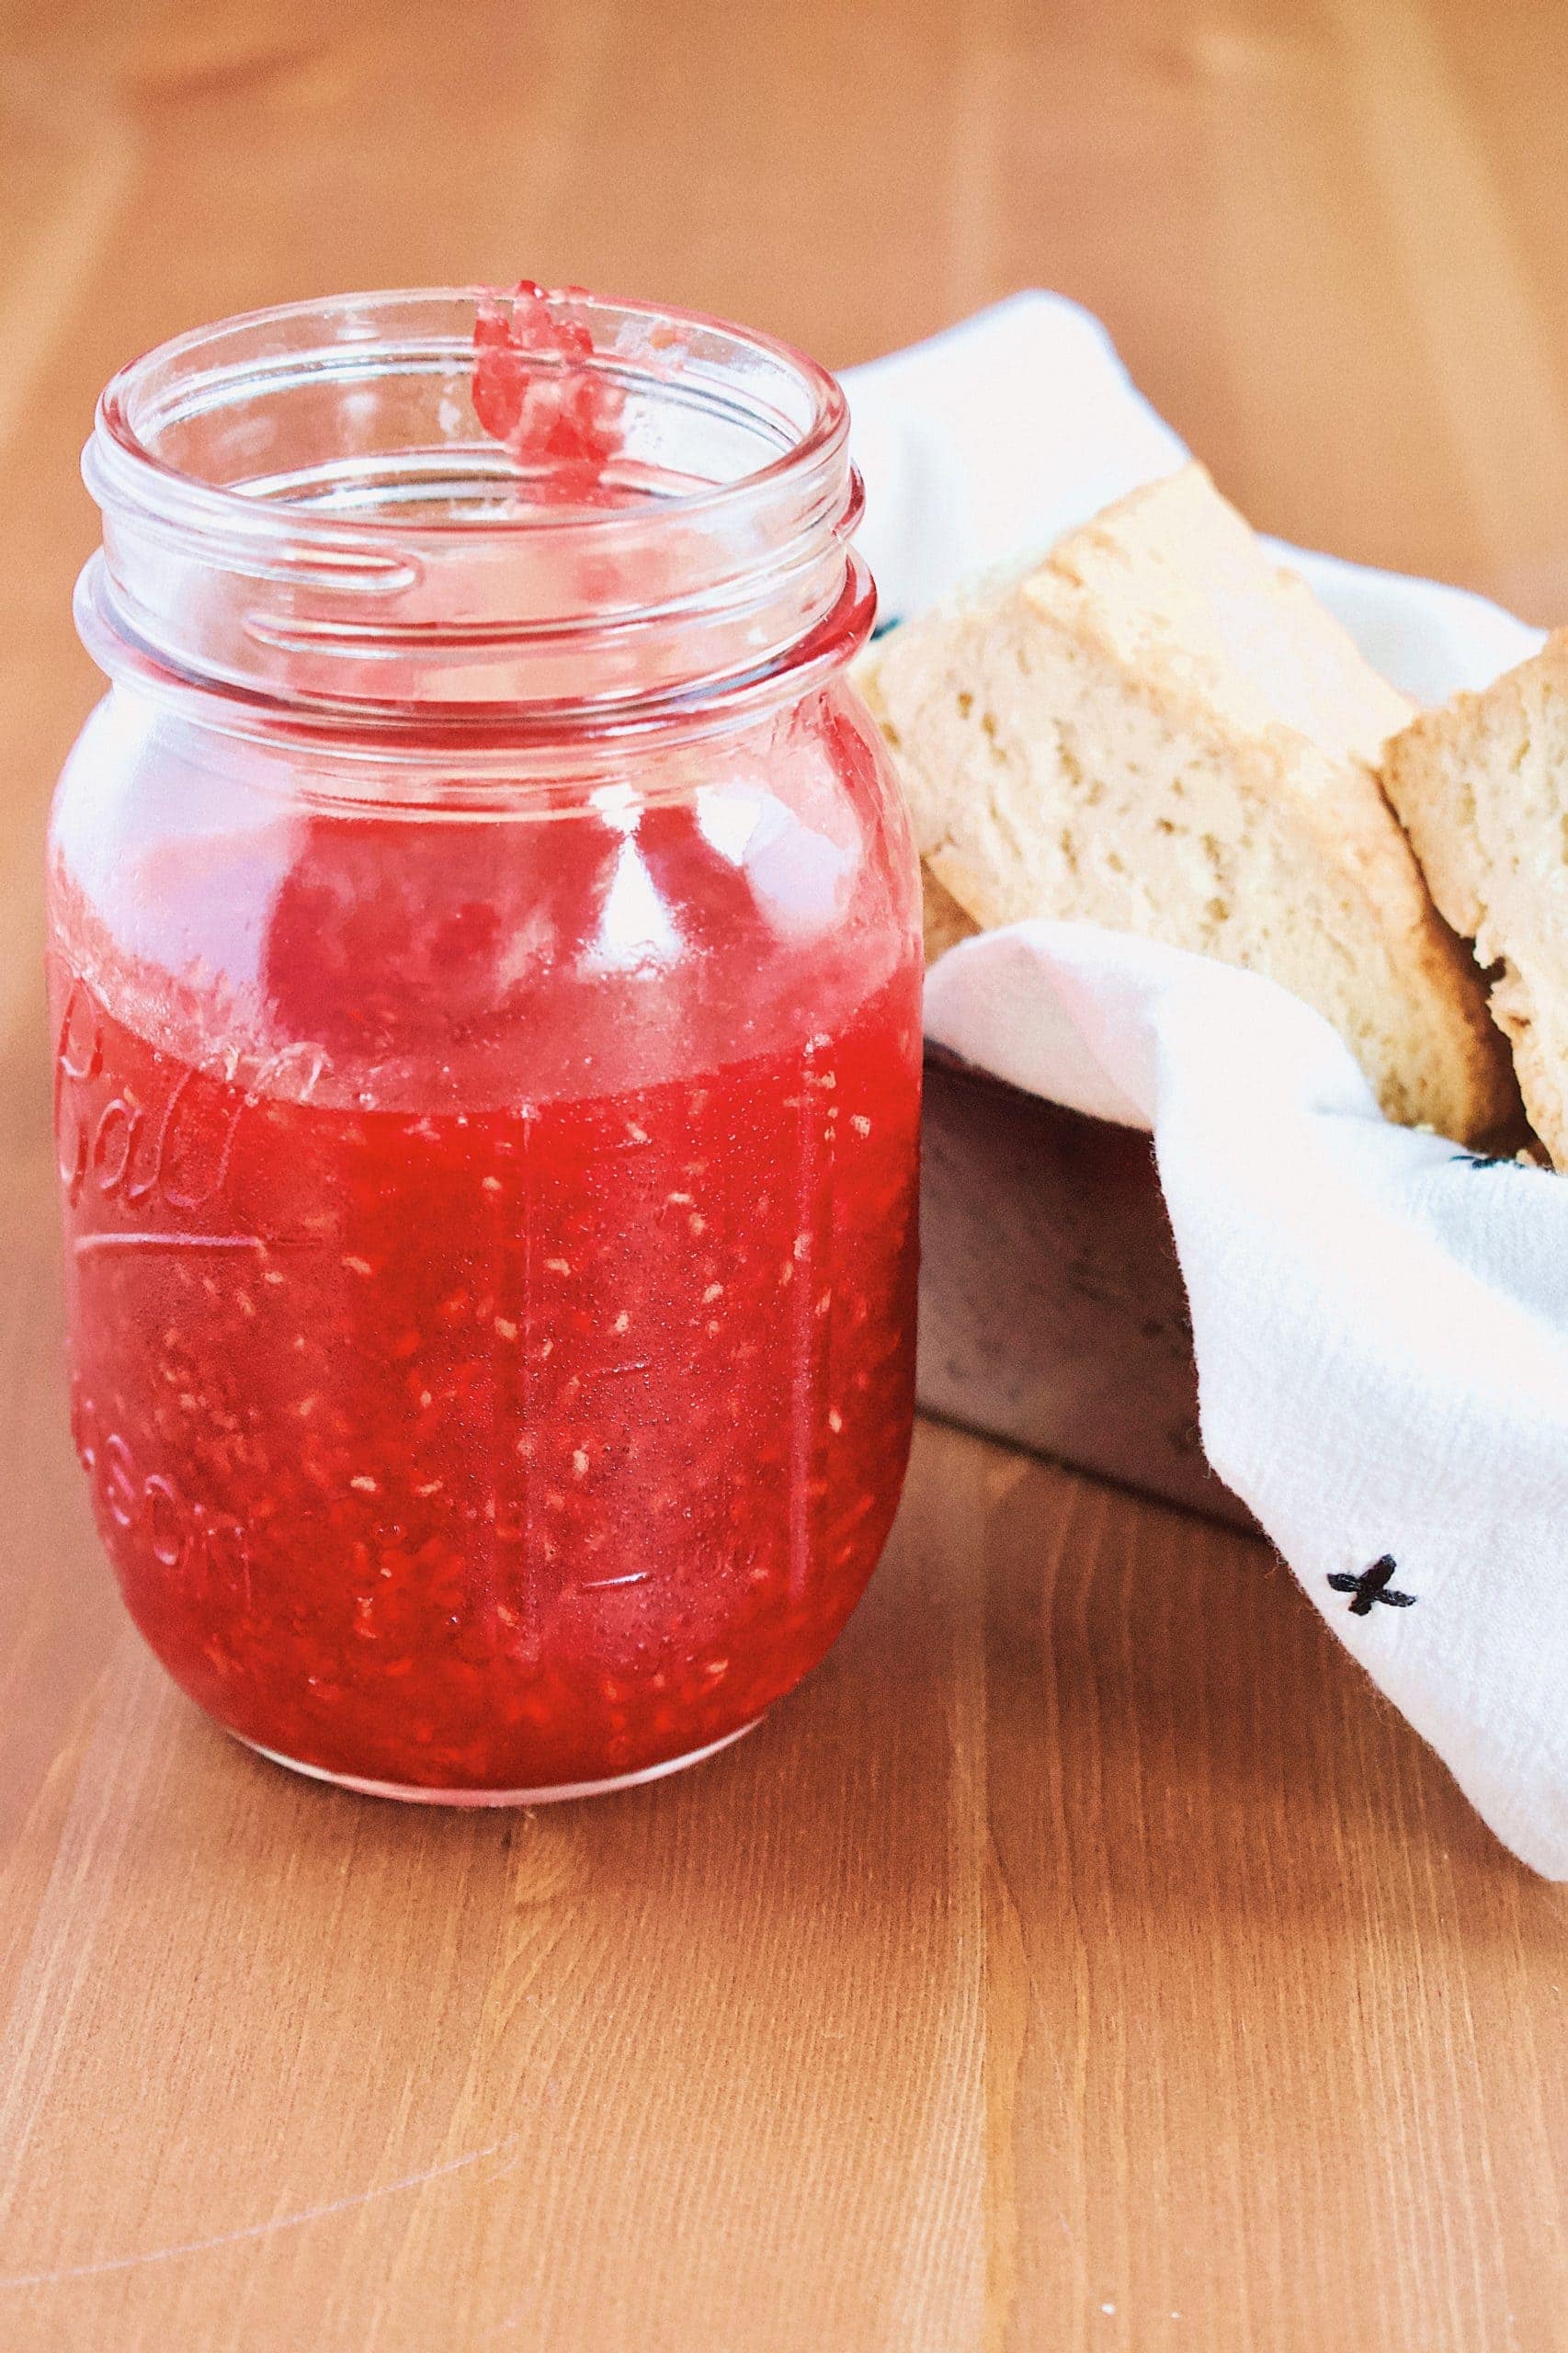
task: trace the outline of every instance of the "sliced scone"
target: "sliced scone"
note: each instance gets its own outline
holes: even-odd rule
[[[1023,575],[983,585],[878,640],[859,665],[858,681],[889,741],[905,787],[926,872],[928,940],[1030,916],[1086,920],[1162,939],[1271,976],[1326,1015],[1357,1053],[1390,1117],[1471,1141],[1490,1136],[1517,1114],[1517,1094],[1472,961],[1441,923],[1374,772],[1386,738],[1412,720],[1415,707],[1378,675],[1298,576],[1278,568],[1200,468],[1193,464],[1108,508]]]
[[[1506,674],[1482,694],[1462,693],[1444,709],[1425,714],[1390,742],[1385,754],[1384,786],[1410,836],[1439,909],[1458,931],[1474,939],[1479,962],[1501,968],[1490,998],[1492,1013],[1509,1039],[1527,1113],[1558,1169],[1568,1168],[1568,631],[1558,631],[1540,654]]]

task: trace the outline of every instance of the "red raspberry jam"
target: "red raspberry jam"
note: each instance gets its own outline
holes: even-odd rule
[[[595,368],[592,331],[558,296],[526,279],[507,294],[487,294],[479,303],[474,328],[473,405],[479,423],[528,473],[534,494],[555,500],[602,499],[623,452],[624,396],[619,386]]]
[[[60,1135],[74,1299],[75,1432],[105,1541],[135,1620],[173,1676],[217,1719],[264,1748],[344,1776],[456,1790],[534,1789],[631,1773],[710,1745],[751,1722],[823,1654],[858,1599],[887,1535],[910,1431],[914,1327],[916,975],[907,968],[819,1030],[801,1021],[790,1046],[697,1069],[665,1084],[476,1110],[347,1110],[277,1090],[290,1073],[239,1085],[130,1029],[103,1001],[126,988],[112,968],[67,983],[59,1022]]]
[[[271,526],[222,511],[220,682],[202,677],[207,641],[156,666],[101,611],[121,584],[89,574],[84,621],[118,680],[62,780],[51,848],[51,992],[75,1435],[103,1540],[135,1620],[173,1677],[221,1723],[278,1759],[378,1790],[486,1799],[598,1786],[689,1758],[743,1730],[823,1656],[866,1586],[895,1511],[913,1414],[921,974],[914,853],[874,730],[838,674],[870,615],[830,505],[815,549],[824,593],[849,599],[800,631],[801,552],[772,619],[751,519],[741,575],[699,585],[729,627],[786,630],[777,679],[753,656],[739,683],[655,679],[630,730],[561,709],[562,628],[441,619],[532,524],[483,522],[472,556],[448,500],[433,530],[399,514],[381,539],[290,505],[262,570],[243,535]],[[570,343],[565,385],[548,377],[527,300],[477,421],[549,466],[552,435],[620,426],[622,390],[594,376],[594,337]],[[569,659],[619,688],[637,644],[624,546],[609,564],[570,500],[524,548],[527,593],[560,580],[578,599]],[[659,559],[658,665],[682,658],[668,604],[721,526],[676,506],[683,540]],[[515,717],[453,708],[503,639]],[[399,708],[344,715],[367,644]],[[433,328],[423,319],[392,415],[401,432],[426,371]],[[279,649],[312,669],[312,688],[278,713]],[[613,652],[594,668],[592,595],[613,597]],[[163,585],[177,516],[149,539],[148,597]],[[470,413],[437,383],[426,431]],[[224,434],[235,404],[231,353],[213,405]],[[536,665],[548,665],[547,720],[525,708]],[[268,665],[245,703],[227,672]],[[270,401],[279,336],[257,344]],[[170,627],[205,609],[186,582]],[[119,543],[134,569],[136,511]]]

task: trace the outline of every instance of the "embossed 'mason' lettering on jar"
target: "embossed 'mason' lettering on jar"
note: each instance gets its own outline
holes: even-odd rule
[[[78,1456],[93,1487],[95,1502],[106,1519],[143,1546],[151,1563],[166,1574],[173,1604],[182,1615],[193,1609],[211,1616],[215,1640],[236,1613],[242,1617],[250,1607],[249,1560],[245,1529],[231,1514],[183,1495],[168,1473],[141,1468],[123,1437],[105,1427],[96,1402],[73,1382],[71,1427]]]
[[[915,861],[895,786],[845,671],[872,619],[871,587],[848,541],[858,507],[841,395],[822,370],[766,338],[691,316],[524,290],[350,298],[235,320],[152,353],[109,386],[85,461],[105,532],[77,599],[83,634],[113,681],[61,779],[50,847],[51,1021],[76,1438],[103,1540],[136,1621],[179,1683],[223,1725],[286,1763],[389,1793],[479,1803],[555,1795],[661,1772],[734,1738],[821,1657],[865,1586],[895,1509],[912,1416],[920,981]]]

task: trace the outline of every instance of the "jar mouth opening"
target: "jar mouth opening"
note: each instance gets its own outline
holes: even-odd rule
[[[654,509],[676,519],[746,506],[846,447],[847,406],[837,381],[816,362],[770,335],[675,307],[616,301],[575,289],[546,295],[551,319],[589,347],[528,354],[540,380],[588,379],[643,410],[628,426],[629,453],[608,460],[596,495],[562,495],[557,461],[548,454],[529,468],[479,421],[472,398],[475,328],[484,307],[508,299],[476,287],[348,294],[254,310],[165,341],[118,371],[102,393],[85,464],[98,503],[127,495],[212,528],[252,529],[262,517],[338,549],[362,537],[368,551],[391,537],[583,532],[611,538],[631,515]],[[549,499],[529,495],[556,474]]]

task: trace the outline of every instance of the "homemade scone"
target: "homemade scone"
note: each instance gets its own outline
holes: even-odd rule
[[[1462,693],[1443,709],[1424,714],[1391,741],[1385,753],[1384,786],[1409,835],[1438,907],[1458,931],[1474,939],[1480,963],[1501,968],[1490,996],[1491,1010],[1509,1040],[1528,1120],[1559,1169],[1568,1168],[1568,631],[1558,631],[1539,655],[1506,674],[1483,693]]]
[[[1475,1142],[1517,1119],[1517,1093],[1472,960],[1442,924],[1374,772],[1386,739],[1412,721],[1415,708],[1376,673],[1299,577],[1278,567],[1196,463],[1108,508],[1023,574],[983,583],[874,642],[857,678],[892,747],[910,803],[926,876],[928,951],[968,931],[1032,916],[1090,921],[1161,939],[1270,976],[1326,1015],[1353,1048],[1391,1118]]]

